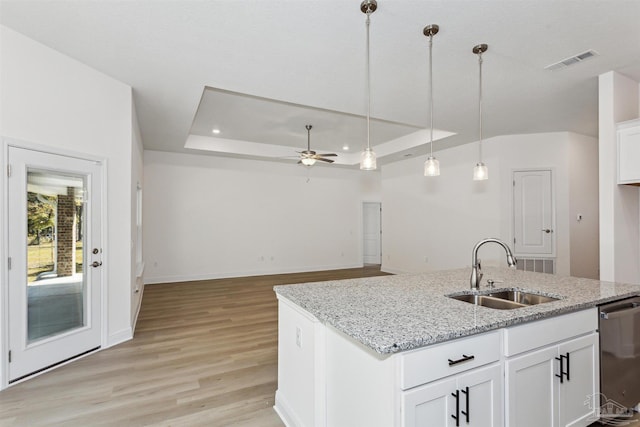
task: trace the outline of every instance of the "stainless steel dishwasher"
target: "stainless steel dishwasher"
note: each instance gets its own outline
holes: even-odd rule
[[[600,342],[600,377],[601,403],[602,409],[614,406],[619,410],[623,408],[631,409],[640,402],[640,296],[626,299],[599,306],[600,316],[599,324]]]

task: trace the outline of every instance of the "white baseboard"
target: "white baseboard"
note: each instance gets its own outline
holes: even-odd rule
[[[129,340],[133,338],[133,331],[131,327],[127,327],[113,334],[110,334],[107,338],[107,345],[103,348],[108,348]]]
[[[132,336],[135,332],[135,329],[137,324],[138,316],[140,312],[143,297],[144,289],[144,284],[141,284],[140,288],[139,286],[139,291],[140,295],[138,300],[138,304],[135,312],[132,324]]]
[[[304,427],[304,426],[288,403],[286,399],[279,390],[276,390],[275,401],[274,409],[286,427]]]
[[[215,273],[211,273],[195,275],[183,275],[167,276],[149,277],[145,276],[144,284],[156,284],[178,282],[221,279],[243,277],[280,274],[299,273],[356,268],[362,268],[364,263],[353,263],[351,264],[328,265],[322,266],[312,266],[292,268],[287,268],[276,270],[258,270],[238,272]]]

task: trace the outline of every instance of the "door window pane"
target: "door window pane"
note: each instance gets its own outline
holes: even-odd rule
[[[27,261],[28,343],[81,327],[86,324],[86,283],[83,264],[84,254],[85,205],[84,198],[86,182],[84,176],[76,176],[41,170],[27,169]]]

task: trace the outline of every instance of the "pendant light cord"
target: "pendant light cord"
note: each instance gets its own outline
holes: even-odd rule
[[[482,53],[478,53],[479,65],[479,138],[479,162],[482,163],[482,137],[483,133],[482,120],[482,64],[483,62],[482,57]]]
[[[366,61],[367,83],[367,150],[370,150],[370,121],[371,99],[370,71],[370,17],[371,11],[369,8],[366,14],[366,28],[367,32],[366,45],[367,50]]]
[[[429,36],[429,71],[430,81],[429,85],[430,99],[430,157],[433,157],[433,82],[432,59],[432,44],[433,36],[431,33]]]

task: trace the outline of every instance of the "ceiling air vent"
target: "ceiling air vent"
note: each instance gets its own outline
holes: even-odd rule
[[[592,50],[587,51],[562,60],[556,63],[551,64],[545,67],[546,70],[552,70],[550,71],[561,69],[581,62],[591,58],[600,55],[596,51]]]

